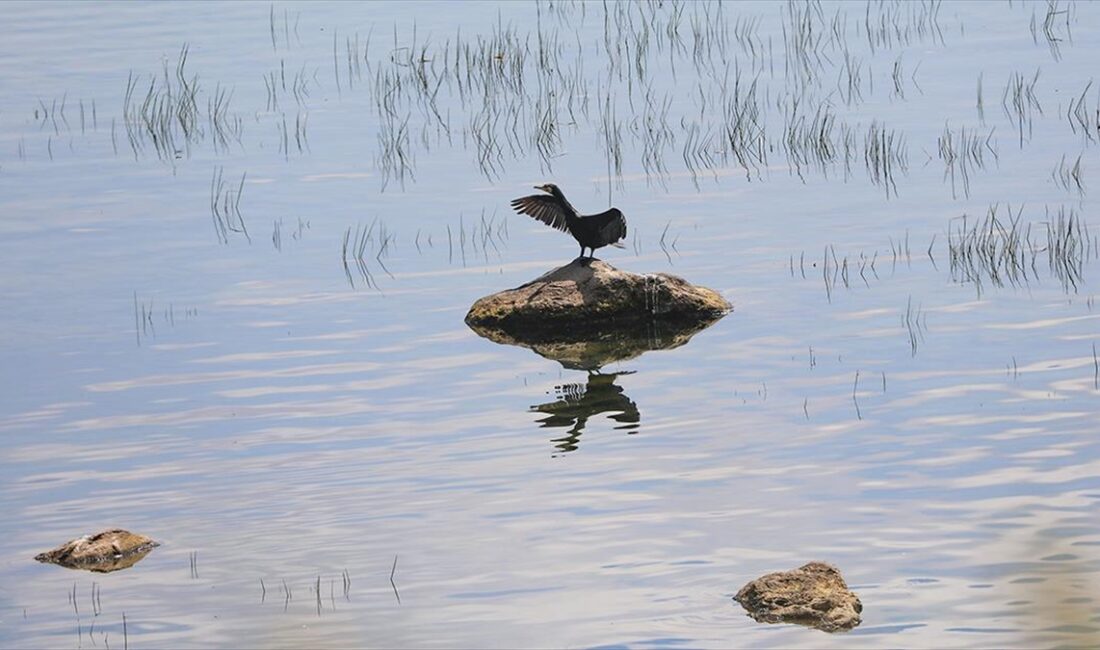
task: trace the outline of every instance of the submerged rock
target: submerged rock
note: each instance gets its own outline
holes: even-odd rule
[[[567,340],[591,340],[599,337],[607,324],[632,325],[655,323],[683,325],[708,324],[732,310],[732,306],[718,293],[708,288],[695,286],[678,277],[665,274],[642,275],[621,271],[600,260],[589,258],[580,258],[519,287],[487,296],[475,302],[466,317],[467,324],[475,328],[493,328],[527,344]]]
[[[811,562],[797,569],[768,574],[746,584],[734,597],[756,621],[771,623],[796,623],[829,632],[846,631],[860,624],[862,605],[858,597],[849,590],[839,571],[831,565],[820,562]]]
[[[57,564],[69,568],[84,569],[97,572],[109,572],[127,568],[134,565],[160,544],[148,537],[121,529],[110,529],[69,541],[50,551],[39,554],[34,559],[40,562]]]

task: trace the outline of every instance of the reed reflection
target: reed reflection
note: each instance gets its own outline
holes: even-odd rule
[[[622,387],[615,384],[616,379],[622,375],[633,374],[633,371],[603,374],[598,371],[589,371],[586,383],[567,383],[555,387],[556,400],[530,407],[531,412],[543,413],[547,416],[537,420],[541,428],[567,428],[564,436],[550,439],[552,443],[560,453],[567,453],[578,449],[581,436],[590,418],[603,414],[619,424],[612,428],[632,434],[638,430],[641,418],[637,404],[624,393]]]

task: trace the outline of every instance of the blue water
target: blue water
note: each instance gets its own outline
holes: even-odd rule
[[[0,644],[13,647],[308,646],[920,647],[1094,645],[1100,637],[1100,475],[1097,282],[1096,147],[1098,8],[1088,4],[874,4],[205,4],[3,4],[0,37],[0,513]],[[672,273],[721,292],[736,309],[686,344],[604,367],[638,414],[635,428],[606,412],[553,428],[533,408],[588,387],[589,376],[524,349],[483,340],[462,323],[471,302],[572,260],[576,243],[507,207],[542,181],[556,182],[582,212],[620,207],[630,223],[625,250],[600,249],[600,257],[625,271]],[[812,560],[834,562],[864,603],[863,624],[847,635],[754,623],[730,597],[749,579]],[[32,556],[74,537],[118,525],[163,543],[126,571],[99,575],[35,563]],[[190,138],[173,119],[165,151],[136,119],[149,86],[179,104],[177,65],[183,47],[198,118]],[[951,246],[991,210],[1023,243],[966,267]],[[792,123],[809,124],[821,110],[832,115],[831,158],[797,164],[786,137]],[[886,126],[900,158],[877,181],[865,157],[870,124]],[[938,139],[979,133],[982,162],[956,162],[954,187]],[[1069,253],[1052,256],[1046,232],[1059,213],[1074,220]],[[232,92],[220,126],[232,132],[220,143],[209,114],[220,89]],[[811,25],[806,49],[809,71],[799,67],[794,24]],[[211,200],[236,202],[238,210],[220,224]],[[439,90],[416,91],[418,66]],[[357,233],[365,238],[362,269],[354,259]]]

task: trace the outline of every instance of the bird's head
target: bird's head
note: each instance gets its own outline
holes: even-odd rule
[[[547,184],[533,186],[534,188],[545,192],[553,195],[559,193],[560,191],[556,185],[552,183],[545,183]]]

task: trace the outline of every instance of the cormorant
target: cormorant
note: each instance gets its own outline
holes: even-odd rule
[[[511,205],[518,213],[528,215],[554,228],[571,234],[580,244],[582,259],[586,248],[592,249],[593,256],[595,249],[609,245],[624,248],[618,242],[626,236],[626,221],[621,211],[615,208],[594,215],[580,215],[555,184],[548,183],[534,188],[543,191],[548,195],[530,195],[511,201]]]

